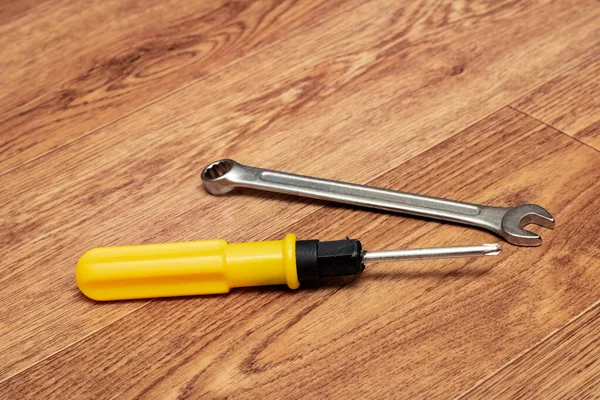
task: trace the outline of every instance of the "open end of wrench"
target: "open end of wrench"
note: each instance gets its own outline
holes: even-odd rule
[[[548,211],[539,205],[531,204],[523,204],[509,209],[504,215],[501,222],[501,226],[502,236],[509,242],[516,245],[525,246],[539,246],[542,242],[540,236],[522,228],[528,225],[533,224],[546,228],[553,229],[555,224],[555,219]]]

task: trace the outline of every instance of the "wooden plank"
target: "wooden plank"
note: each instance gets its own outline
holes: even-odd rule
[[[600,120],[597,122],[578,132],[577,139],[592,146],[600,151]]]
[[[600,150],[600,54],[596,51],[590,58],[579,65],[558,77],[546,83],[528,95],[513,104],[514,107],[542,121],[551,125],[593,147]]]
[[[201,2],[178,4],[175,0],[132,3],[123,8],[120,1],[87,2],[85,8],[77,1],[65,0],[61,5],[33,14],[0,28],[0,69],[5,77],[0,95],[0,156],[0,173],[4,172],[113,121],[172,91],[221,68],[228,63],[283,37],[289,32],[321,20],[339,11],[355,6],[360,0],[301,3],[293,2],[221,2],[211,5]],[[422,15],[413,14],[419,26],[427,29],[451,27],[461,20],[465,29],[474,18],[491,18],[499,12],[516,13],[533,5],[516,4],[511,0],[497,2],[481,1],[474,4],[400,1],[388,17],[392,23],[379,27],[386,32],[406,21],[411,27],[413,23],[397,16],[412,13],[416,7]],[[466,77],[461,66],[470,57],[462,55],[449,68],[461,71],[462,79]],[[388,51],[400,50],[410,43],[400,36],[388,44],[404,44],[395,48],[388,45]],[[566,50],[563,55],[553,54],[565,62],[571,52],[582,49],[578,46]],[[561,16],[565,10],[577,11],[572,5],[557,5],[562,9],[556,15]],[[556,40],[551,49],[562,50],[562,43]],[[554,64],[549,71],[560,69],[562,64]],[[387,5],[378,5],[380,11],[386,12]],[[409,29],[414,35],[421,30]]]
[[[600,156],[597,152],[509,107],[370,182],[374,184],[492,204],[514,204],[533,200],[548,207],[557,218],[556,231],[543,231],[544,245],[536,249],[507,246],[501,256],[478,259],[454,259],[371,265],[359,279],[293,292],[281,288],[237,290],[230,295],[156,301],[1,384],[0,393],[5,396],[107,398],[120,394],[122,398],[200,398],[295,398],[360,397],[445,398],[458,394],[508,361],[512,355],[526,350],[593,301],[600,285],[596,277],[600,248],[598,216],[585,211],[600,207]],[[361,238],[367,249],[379,249],[490,242],[496,239],[488,233],[452,225],[327,205],[272,236],[279,237],[291,230],[303,238],[333,239],[348,236]],[[220,209],[230,211],[241,198],[248,206],[265,199],[261,195],[247,193],[221,199]],[[281,199],[292,207],[297,200]]]
[[[547,339],[466,393],[460,398],[511,399],[524,398],[564,399],[569,398],[576,399],[597,398],[600,391],[600,348],[598,344],[598,332],[600,332],[600,307],[596,305]]]
[[[3,73],[0,91],[0,173],[76,139],[94,129],[107,124],[197,79],[214,72],[256,50],[283,39],[362,2],[358,0],[313,1],[309,2],[283,1],[235,1],[195,2],[171,0],[128,2],[126,6],[118,0],[81,2],[70,0],[31,10],[24,16],[0,27],[0,69]],[[16,3],[5,12],[15,13]],[[18,2],[18,9],[28,6],[24,3]]]
[[[0,376],[7,378],[141,307],[145,302],[98,304],[85,300],[76,289],[72,273],[78,257],[91,247],[115,244],[159,242],[225,237],[232,241],[267,239],[323,205],[317,202],[292,202],[268,196],[250,203],[242,195],[229,204],[226,216],[219,212],[222,203],[199,189],[199,172],[206,163],[222,156],[234,157],[245,163],[364,183],[420,153],[532,89],[594,49],[598,9],[595,2],[581,3],[577,10],[564,3],[485,3],[457,9],[441,4],[435,7],[389,1],[376,8],[369,3],[243,60],[151,106],[0,177],[0,185],[12,189],[0,193],[4,206],[0,211],[0,256],[7,267],[0,274],[0,313],[5,317],[0,329]],[[550,17],[562,20],[558,27],[547,23]],[[580,11],[589,6],[582,20]]]

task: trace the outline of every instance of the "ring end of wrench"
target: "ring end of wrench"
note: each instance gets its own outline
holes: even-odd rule
[[[201,178],[205,188],[210,194],[217,195],[223,195],[233,190],[235,186],[230,178],[230,175],[235,173],[236,166],[241,166],[238,163],[230,159],[222,159],[211,163],[205,167],[201,174]]]

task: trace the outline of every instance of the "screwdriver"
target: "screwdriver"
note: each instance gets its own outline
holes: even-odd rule
[[[498,255],[502,247],[498,244],[371,252],[363,251],[361,241],[353,239],[329,241],[309,240],[298,240],[294,234],[287,234],[283,240],[232,244],[222,239],[174,243],[96,248],[88,251],[78,261],[76,269],[76,281],[79,288],[88,298],[101,301],[227,293],[231,288],[240,287],[287,284],[290,289],[297,289],[302,284],[318,282],[329,277],[360,274],[364,269],[364,263],[399,260],[469,256]]]

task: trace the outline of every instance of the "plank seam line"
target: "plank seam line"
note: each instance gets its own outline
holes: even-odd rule
[[[592,146],[586,143],[581,141],[575,137],[561,130],[550,124],[543,121],[538,118],[531,115],[519,109],[518,109],[511,105],[506,106],[522,114],[527,116],[548,127],[560,133],[577,142],[585,147],[589,148],[596,152],[600,152],[600,150],[595,148]]]
[[[87,334],[58,350],[22,369],[0,380],[0,384],[10,380],[52,357],[83,341],[101,331],[109,327],[135,312],[145,307],[155,300],[150,300],[129,312],[100,328]],[[485,116],[478,119],[465,127],[460,129],[453,133],[443,140],[428,147],[423,149],[409,158],[392,167],[368,180],[365,184],[368,184],[379,179],[386,174],[433,148],[440,145],[467,130],[472,128],[483,121],[487,118],[499,112],[507,106],[503,106],[498,109]],[[290,222],[290,224],[294,224],[311,217],[316,213],[323,209],[326,205],[322,205],[312,212],[299,219]],[[351,282],[349,282],[340,286],[342,288]]]
[[[569,67],[548,79],[548,80],[537,86],[532,89],[509,103],[508,106],[517,109],[512,105],[520,102],[532,94],[543,86],[556,80],[576,70],[576,69],[594,61],[594,52],[592,51],[590,56],[584,51],[583,53],[578,55],[585,57],[580,62],[570,67]],[[595,46],[591,48],[595,50]]]
[[[179,87],[152,100],[131,111],[86,132],[79,136],[56,147],[41,153],[10,168],[5,171],[0,172],[1,177],[44,157],[58,150],[68,147],[77,142],[130,116],[159,102],[207,79],[233,66],[250,57],[260,53],[280,44],[287,42],[301,34],[324,24],[334,18],[352,11],[360,6],[370,2],[370,0],[364,3],[358,3],[355,5],[341,10],[320,21],[315,24],[309,24],[290,33],[290,36],[273,42],[262,48],[252,51],[247,54],[224,65],[216,70]]]
[[[454,399],[461,399],[468,395],[479,387],[481,386],[506,369],[522,359],[530,352],[540,347],[545,343],[558,334],[583,317],[587,313],[592,311],[600,306],[600,300],[598,300],[578,314],[572,318],[564,325],[554,330],[544,337],[539,341],[529,348],[525,350],[515,357],[504,364],[487,376],[479,380],[471,387],[459,395]]]

